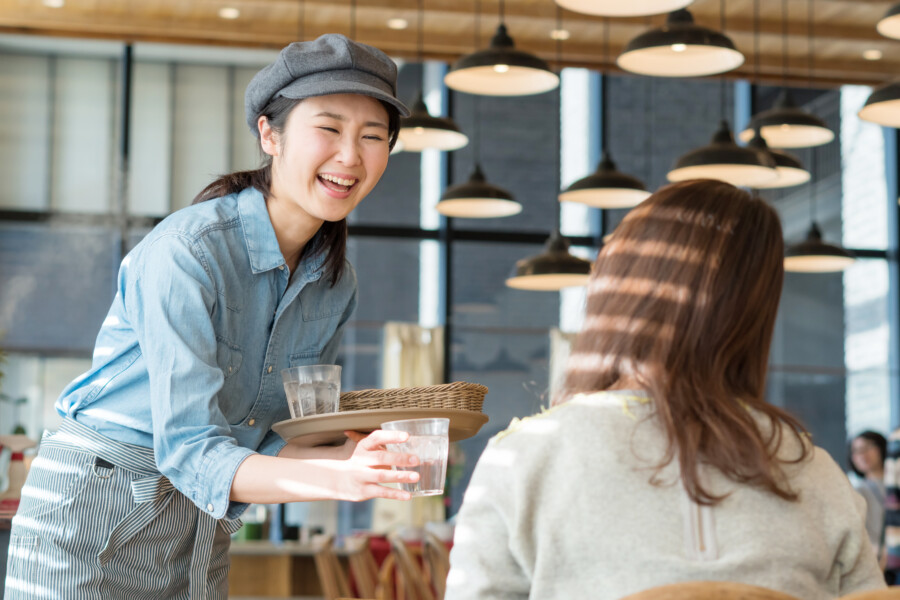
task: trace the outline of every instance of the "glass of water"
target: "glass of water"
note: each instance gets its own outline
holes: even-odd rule
[[[281,373],[287,400],[292,418],[306,417],[319,414],[333,413],[338,411],[339,407],[341,372],[341,367],[337,365],[309,365],[283,369]]]
[[[415,471],[419,473],[419,480],[414,483],[399,483],[401,490],[410,492],[412,496],[424,496],[439,495],[443,493],[446,474],[449,444],[449,418],[428,418],[426,419],[411,419],[386,422],[381,424],[382,429],[392,431],[405,431],[409,433],[409,439],[403,443],[386,445],[389,451],[416,455],[420,461],[416,467],[392,468],[396,470]]]

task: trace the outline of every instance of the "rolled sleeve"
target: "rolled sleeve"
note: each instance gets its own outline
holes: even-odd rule
[[[170,232],[159,237],[135,258],[125,290],[125,299],[147,366],[150,384],[150,405],[153,424],[153,444],[158,469],[184,494],[202,510],[219,519],[228,513],[231,483],[239,465],[254,452],[237,444],[216,399],[225,379],[216,360],[217,341],[211,317],[218,301],[217,292],[201,251],[185,236]]]

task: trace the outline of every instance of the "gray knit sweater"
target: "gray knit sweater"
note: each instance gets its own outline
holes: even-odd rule
[[[636,391],[582,395],[557,408],[513,424],[489,443],[476,468],[457,519],[446,600],[477,598],[572,598],[613,599],[666,583],[697,580],[723,580],[749,583],[790,593],[806,600],[832,599],[851,592],[881,588],[885,586],[865,530],[865,505],[842,471],[823,449],[815,448],[812,458],[786,470],[792,489],[800,494],[798,502],[789,502],[759,488],[735,484],[711,468],[702,472],[703,481],[713,493],[731,492],[727,498],[711,509],[692,503],[679,483],[677,465],[671,465],[661,472],[662,485],[651,485],[652,468],[666,447],[663,431],[651,416],[652,402]],[[781,451],[797,457],[798,444],[790,434]]]

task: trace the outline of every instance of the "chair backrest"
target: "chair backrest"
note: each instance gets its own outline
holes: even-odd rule
[[[395,600],[396,596],[396,579],[395,558],[393,554],[389,554],[383,562],[379,570],[375,596],[376,600]]]
[[[436,600],[443,600],[445,593],[447,576],[450,568],[450,561],[449,552],[443,541],[431,532],[426,531],[424,535],[423,546],[424,561],[427,571],[429,580],[435,591]]]
[[[345,544],[348,550],[348,563],[359,598],[376,598],[376,590],[379,578],[378,566],[370,548],[369,538],[364,536],[345,537]]]
[[[796,596],[762,587],[734,582],[723,582],[697,581],[668,584],[648,589],[625,597],[620,600],[799,600]]]
[[[398,535],[389,535],[388,539],[391,546],[391,555],[395,557],[395,562],[398,573],[398,594],[402,593],[403,600],[435,600],[435,596],[431,589],[418,560],[412,553],[403,540]]]
[[[338,558],[334,552],[332,535],[315,536],[313,541],[314,547],[314,560],[324,598],[328,600],[350,597],[351,593],[349,582],[346,574]]]
[[[839,600],[900,600],[900,587],[895,587],[897,586],[878,590],[859,592],[842,596]]]

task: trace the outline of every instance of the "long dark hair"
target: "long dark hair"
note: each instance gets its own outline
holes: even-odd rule
[[[810,452],[801,424],[787,413],[764,400],[769,351],[783,282],[783,239],[778,215],[766,202],[724,182],[697,180],[664,186],[625,217],[596,259],[589,284],[585,327],[574,343],[563,393],[556,402],[564,402],[576,393],[607,390],[631,378],[651,394],[655,411],[665,430],[669,446],[656,472],[677,459],[688,496],[700,504],[713,505],[725,497],[712,494],[699,480],[699,463],[711,465],[735,482],[758,485],[784,499],[797,500],[782,472],[783,464],[801,462]],[[800,441],[797,458],[777,457],[786,430]],[[768,418],[771,428],[758,427],[754,414]]]
[[[887,455],[887,441],[885,437],[879,433],[870,430],[866,430],[854,437],[848,445],[848,460],[850,468],[855,474],[864,479],[866,478],[866,474],[861,472],[855,465],[853,459],[852,442],[860,438],[864,439],[874,444],[880,453],[880,462],[882,469]]]
[[[314,256],[327,251],[324,268],[332,286],[339,280],[343,273],[346,252],[347,234],[346,218],[336,222],[324,222],[318,231],[303,251],[303,256]],[[256,188],[267,198],[270,194],[271,180],[272,156],[263,153],[263,161],[260,168],[251,170],[234,172],[220,176],[206,187],[193,199],[192,204],[198,203],[236,193],[250,187]],[[302,100],[276,97],[267,104],[259,116],[265,116],[273,130],[279,135],[283,135],[289,114]],[[389,118],[389,148],[393,149],[398,136],[400,125],[400,116],[396,108],[385,102],[379,101],[386,110]]]

